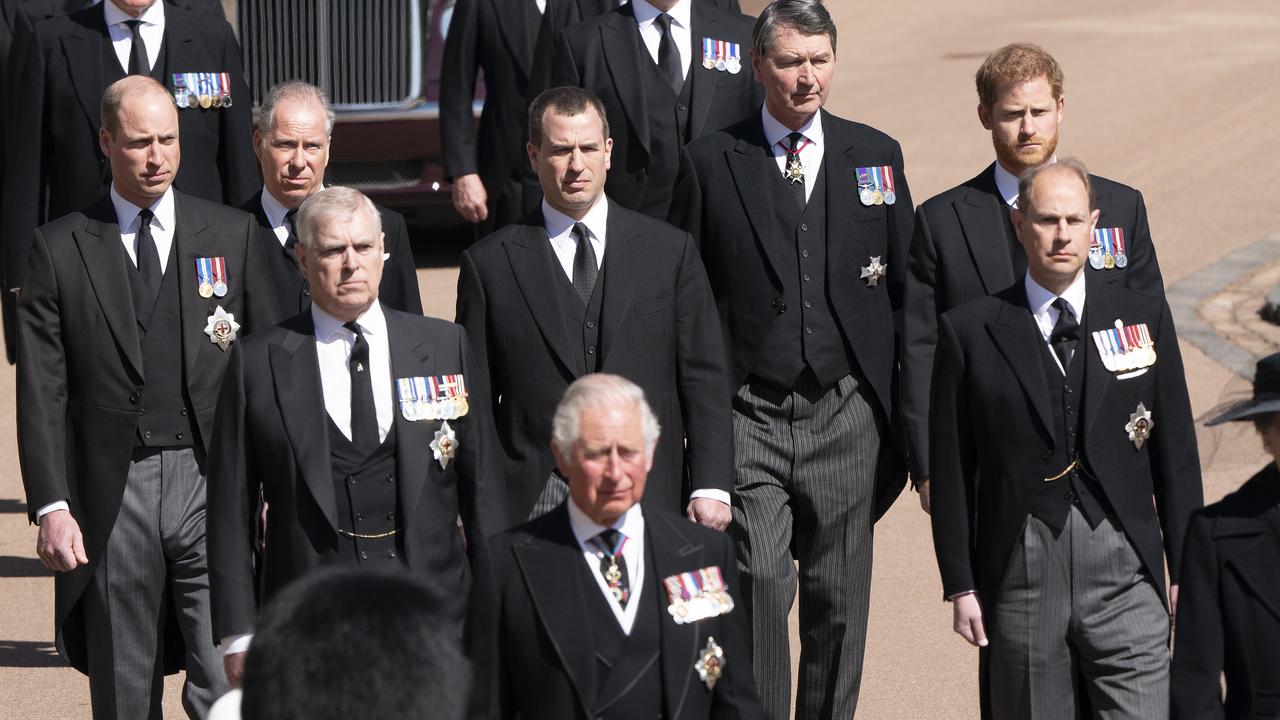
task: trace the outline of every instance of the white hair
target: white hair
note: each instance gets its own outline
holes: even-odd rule
[[[553,420],[553,442],[561,455],[568,457],[580,438],[580,423],[582,414],[589,409],[610,409],[631,405],[639,411],[647,453],[653,451],[660,434],[660,426],[640,387],[626,378],[616,375],[595,372],[578,379],[567,388],[556,409]]]
[[[338,221],[350,221],[356,213],[363,212],[373,222],[375,236],[381,235],[382,230],[380,213],[370,199],[358,190],[339,186],[333,186],[316,192],[307,197],[300,207],[297,215],[296,226],[299,242],[309,249],[313,246],[314,238],[319,228],[326,224]]]

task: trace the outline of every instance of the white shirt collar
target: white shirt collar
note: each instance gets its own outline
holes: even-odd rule
[[[144,25],[164,25],[164,0],[157,0],[136,19],[141,20]],[[105,24],[110,27],[135,19],[120,9],[113,2],[103,1]]]
[[[264,186],[261,193],[261,204],[264,212],[272,228],[279,228],[285,224],[285,217],[289,210],[278,201]]]
[[[602,193],[596,203],[588,211],[581,221],[595,238],[600,241],[602,245],[606,243],[606,234],[608,215],[608,201],[606,196]],[[545,226],[549,237],[554,238],[568,233],[576,221],[552,207],[544,198],[542,202],[542,209]]]
[[[632,506],[609,527],[598,525],[581,510],[570,495],[567,501],[570,523],[574,535],[580,545],[586,547],[590,541],[600,533],[610,528],[615,529],[631,540],[638,542],[643,539],[644,521],[639,502]]]
[[[637,24],[643,27],[651,22],[662,12],[645,0],[632,0],[633,11]],[[678,0],[667,14],[673,19],[674,23],[686,28],[691,28],[691,10],[692,0]]]
[[[340,332],[350,332],[345,330],[343,322],[320,308],[318,304],[312,302],[311,309],[316,339],[321,342],[329,342]],[[379,301],[375,300],[368,310],[355,320],[364,335],[386,335],[385,317]]]
[[[997,190],[1008,206],[1015,208],[1019,192],[1019,182],[1018,177],[1007,170],[997,160],[994,164],[994,178]],[[1052,163],[1057,161],[1056,154],[1048,161]]]
[[[793,131],[774,118],[770,113],[766,105],[762,105],[761,113],[765,137],[777,155],[777,143],[784,142],[789,134]],[[821,119],[821,111],[819,111],[804,125],[797,130],[811,143],[816,146],[821,146],[823,142],[823,133]]]
[[[174,191],[171,186],[163,195],[151,204],[149,208],[153,214],[152,227],[164,230],[173,230],[176,226]],[[134,224],[142,209],[122,197],[118,192],[113,182],[109,194],[116,213],[117,222],[121,232],[132,232]]]
[[[1029,272],[1025,275],[1024,284],[1030,309],[1038,317],[1043,317],[1049,310],[1057,296],[1037,283]],[[1078,322],[1083,316],[1086,291],[1085,274],[1082,269],[1078,276],[1060,296],[1069,304]]]

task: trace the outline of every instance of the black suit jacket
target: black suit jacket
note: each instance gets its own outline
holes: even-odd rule
[[[597,697],[596,661],[589,632],[583,628],[588,594],[600,592],[586,575],[582,551],[573,534],[566,504],[500,535],[492,541],[494,566],[498,583],[497,598],[500,717],[533,720],[587,719],[597,717],[608,709],[608,700]],[[660,632],[664,717],[679,720],[699,718],[752,719],[762,716],[752,685],[751,655],[745,629],[746,619],[733,548],[729,537],[644,504],[646,552],[652,553],[657,575],[645,578],[642,598],[653,592],[666,594],[662,582],[667,576],[718,565],[738,606],[729,613],[692,624],[678,625],[664,612]],[[701,682],[693,666],[710,636],[724,649],[724,673],[712,691]]]
[[[942,317],[933,391],[930,437],[934,468],[931,491],[934,542],[946,597],[976,588],[987,602],[994,602],[1009,555],[1044,481],[1062,469],[1050,466],[1055,439],[1050,396],[1042,360],[1046,346],[1029,308],[1022,280],[1005,290],[948,312]],[[1089,275],[1076,360],[1085,359],[1080,454],[1162,595],[1166,557],[1172,581],[1177,582],[1188,518],[1203,502],[1194,428],[1178,344],[1168,307],[1161,298],[1116,286]],[[1155,343],[1156,362],[1144,373],[1123,380],[1105,368],[1090,333],[1112,328],[1118,318],[1128,325],[1145,322]],[[1139,450],[1124,428],[1140,403],[1152,412],[1152,434]]]
[[[622,375],[642,386],[663,430],[649,479],[649,502],[676,513],[684,506],[683,470],[687,465],[694,489],[731,490],[733,482],[732,435],[723,347],[713,297],[695,246],[687,233],[613,203],[609,207],[602,277],[603,291],[598,366],[601,371]],[[502,466],[511,502],[512,524],[526,519],[555,464],[550,448],[552,416],[564,390],[578,376],[555,284],[568,281],[551,248],[541,214],[494,233],[462,254],[456,317],[465,327],[489,375],[502,456]]]
[[[312,317],[308,310],[252,338],[233,351],[218,406],[215,440],[209,460],[209,558],[213,629],[218,639],[253,631],[259,604],[308,571],[337,559],[339,534],[327,425]],[[485,467],[492,430],[483,382],[477,382],[464,330],[451,323],[384,308],[394,378],[463,373],[472,400],[468,414],[448,422],[457,435],[457,455],[442,469],[429,446],[444,420],[405,421],[396,404],[396,476],[406,564],[440,595],[445,617],[461,626],[475,580],[488,580],[486,536],[504,526],[506,512],[500,484]],[[259,496],[268,504],[265,562],[255,569],[253,555]],[[465,543],[455,522],[460,517],[465,529]]]
[[[139,402],[146,392],[140,341],[130,293],[131,264],[123,248],[113,205],[107,198],[85,211],[65,216],[35,231],[29,279],[21,294],[18,311],[19,347],[17,370],[18,440],[24,482],[30,515],[51,502],[66,500],[83,533],[89,565],[56,576],[56,613],[60,650],[77,668],[85,669],[83,627],[73,610],[100,560],[119,507],[136,437]],[[166,272],[179,272],[184,377],[204,449],[213,435],[215,406],[228,356],[205,333],[207,319],[219,305],[235,316],[243,334],[272,325],[277,319],[275,298],[250,215],[179,193],[176,198],[175,254]],[[229,291],[225,297],[204,299],[197,294],[196,258],[222,255],[227,264]]]
[[[404,215],[375,203],[381,218],[384,236],[384,252],[390,256],[385,263],[379,291],[379,301],[386,307],[418,315],[423,313],[417,281],[416,268]],[[240,208],[255,215],[258,227],[258,237],[265,247],[264,254],[268,256],[282,313],[290,315],[302,312],[310,307],[310,291],[290,251],[286,250],[275,234],[263,209],[260,191]]]
[[[590,18],[614,10],[621,4],[618,0],[576,0],[582,18]],[[741,13],[740,5],[738,0],[693,0],[695,4],[701,4],[720,9],[728,12]]]
[[[906,251],[912,230],[912,207],[899,144],[889,136],[864,124],[847,121],[822,111],[826,191],[826,283],[831,307],[853,358],[872,389],[873,405],[887,421],[896,425],[897,347],[896,315],[900,305]],[[683,151],[670,222],[691,232],[698,243],[717,301],[731,368],[731,393],[745,381],[781,307],[794,298],[780,298],[782,283],[778,275],[782,254],[795,252],[793,237],[774,237],[775,203],[792,201],[787,197],[773,195],[763,178],[779,171],[764,134],[759,107],[747,119],[688,144]],[[892,165],[897,189],[897,204],[866,207],[859,201],[855,167]],[[886,472],[876,492],[876,518],[889,508],[905,482],[905,471]],[[859,274],[874,255],[887,265],[887,280],[872,288]]]
[[[1280,718],[1280,470],[1271,462],[1236,492],[1192,515],[1186,541],[1178,605],[1176,643],[1171,672],[1171,707],[1173,720]],[[1226,699],[1221,694],[1221,675],[1226,674]]]
[[[663,159],[651,155],[649,116],[656,102],[645,96],[641,63],[654,63],[641,38],[630,2],[561,32],[557,40],[552,84],[584,87],[600,98],[605,107],[613,140],[612,159],[606,182],[608,196],[630,209],[658,208],[658,218],[663,216],[671,198],[671,187],[649,187],[649,175],[674,176],[676,167],[658,173],[653,164]],[[696,138],[734,123],[761,105],[764,91],[754,78],[746,52],[751,44],[753,23],[750,18],[695,1],[691,13],[689,138]],[[740,44],[743,67],[737,75],[702,67],[702,40],[705,36]]]
[[[6,177],[24,177],[23,183],[8,183],[5,188],[3,228],[5,288],[20,287],[31,243],[31,230],[42,223],[89,205],[105,194],[111,176],[98,141],[100,99],[110,80],[124,77],[123,69],[104,63],[104,46],[110,43],[101,5],[39,23],[26,51],[14,97],[15,109]],[[189,195],[238,206],[261,187],[257,163],[251,151],[251,99],[243,77],[239,48],[229,24],[177,7],[165,6],[164,75],[167,87],[176,72],[227,72],[232,80],[232,108],[179,110],[182,159],[174,185]]]
[[[971,180],[925,201],[918,209],[906,283],[903,372],[903,416],[907,434],[910,469],[914,479],[929,477],[928,436],[930,382],[937,339],[938,318],[946,311],[1005,288],[1017,280],[1003,218],[1010,210],[996,188],[993,163]],[[1129,261],[1126,268],[1095,270],[1087,265],[1086,272],[1107,282],[1163,297],[1164,289],[1141,193],[1131,187],[1097,176],[1091,176],[1096,207],[1100,209],[1098,228],[1122,227]]]

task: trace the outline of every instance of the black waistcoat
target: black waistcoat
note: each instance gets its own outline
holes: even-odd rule
[[[139,415],[136,442],[141,447],[182,448],[199,444],[198,430],[187,394],[182,348],[183,332],[180,303],[179,270],[177,266],[177,238],[172,244],[157,300],[152,308],[140,308],[135,300],[135,315],[138,325],[143,364],[144,389],[137,405]],[[142,281],[136,267],[131,264],[128,274],[134,298],[146,292],[140,288]],[[190,332],[201,332],[204,328],[190,328]],[[187,292],[195,293],[196,288],[186,288]]]
[[[1061,478],[1050,483],[1039,479],[1041,487],[1032,507],[1032,514],[1051,528],[1056,534],[1061,532],[1072,504],[1077,504],[1091,526],[1096,527],[1105,516],[1105,498],[1079,452],[1082,431],[1084,372],[1089,347],[1084,339],[1078,342],[1066,375],[1059,369],[1049,345],[1041,340],[1039,344],[1042,349],[1039,357],[1048,385],[1056,441],[1049,466],[1053,477],[1079,458],[1081,465]]]
[[[754,374],[779,387],[788,388],[793,386],[806,367],[811,368],[823,387],[832,386],[842,377],[850,373],[852,367],[847,348],[829,302],[826,286],[827,268],[825,168],[820,165],[813,190],[803,211],[793,202],[791,184],[779,171],[760,181],[771,183],[776,210],[774,230],[765,241],[787,244],[787,252],[778,254],[784,261],[777,269],[782,283],[777,315],[752,370]]]
[[[632,209],[665,220],[671,203],[671,193],[679,166],[679,151],[688,142],[691,95],[691,78],[694,71],[692,65],[679,94],[675,93],[641,41],[639,51],[640,78],[648,110],[649,152],[645,190],[638,206]]]
[[[337,508],[337,526],[342,530],[367,535],[376,535],[400,528],[396,470],[396,436],[394,423],[384,442],[368,455],[362,456],[330,418],[327,423],[331,463]],[[339,533],[338,554],[347,562],[371,565],[375,564],[394,565],[404,562],[402,538],[400,534],[375,539],[353,538]]]
[[[660,627],[665,611],[661,581],[652,562],[652,547],[646,547],[645,560],[646,569],[644,585],[639,596],[631,600],[640,604],[630,636],[624,633],[586,564],[582,564],[583,573],[587,575],[582,582],[586,594],[587,620],[595,651],[596,703],[591,716],[603,720],[651,720],[663,715],[663,693],[660,656]]]
[[[560,269],[559,261],[554,261],[555,283],[563,320],[571,345],[572,355],[575,365],[572,369],[578,377],[598,371],[601,348],[599,342],[602,317],[602,300],[606,278],[602,261],[589,304],[584,305],[572,283]]]

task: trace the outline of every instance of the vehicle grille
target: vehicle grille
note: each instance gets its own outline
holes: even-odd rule
[[[358,111],[409,107],[421,99],[423,88],[423,0],[240,0],[238,15],[241,43],[248,82],[256,105],[272,85],[290,79],[302,79],[324,88],[336,110]]]
[[[329,184],[351,187],[366,191],[373,190],[388,190],[413,187],[420,183],[423,171],[423,163],[421,158],[397,161],[332,161],[326,171],[326,180]]]

